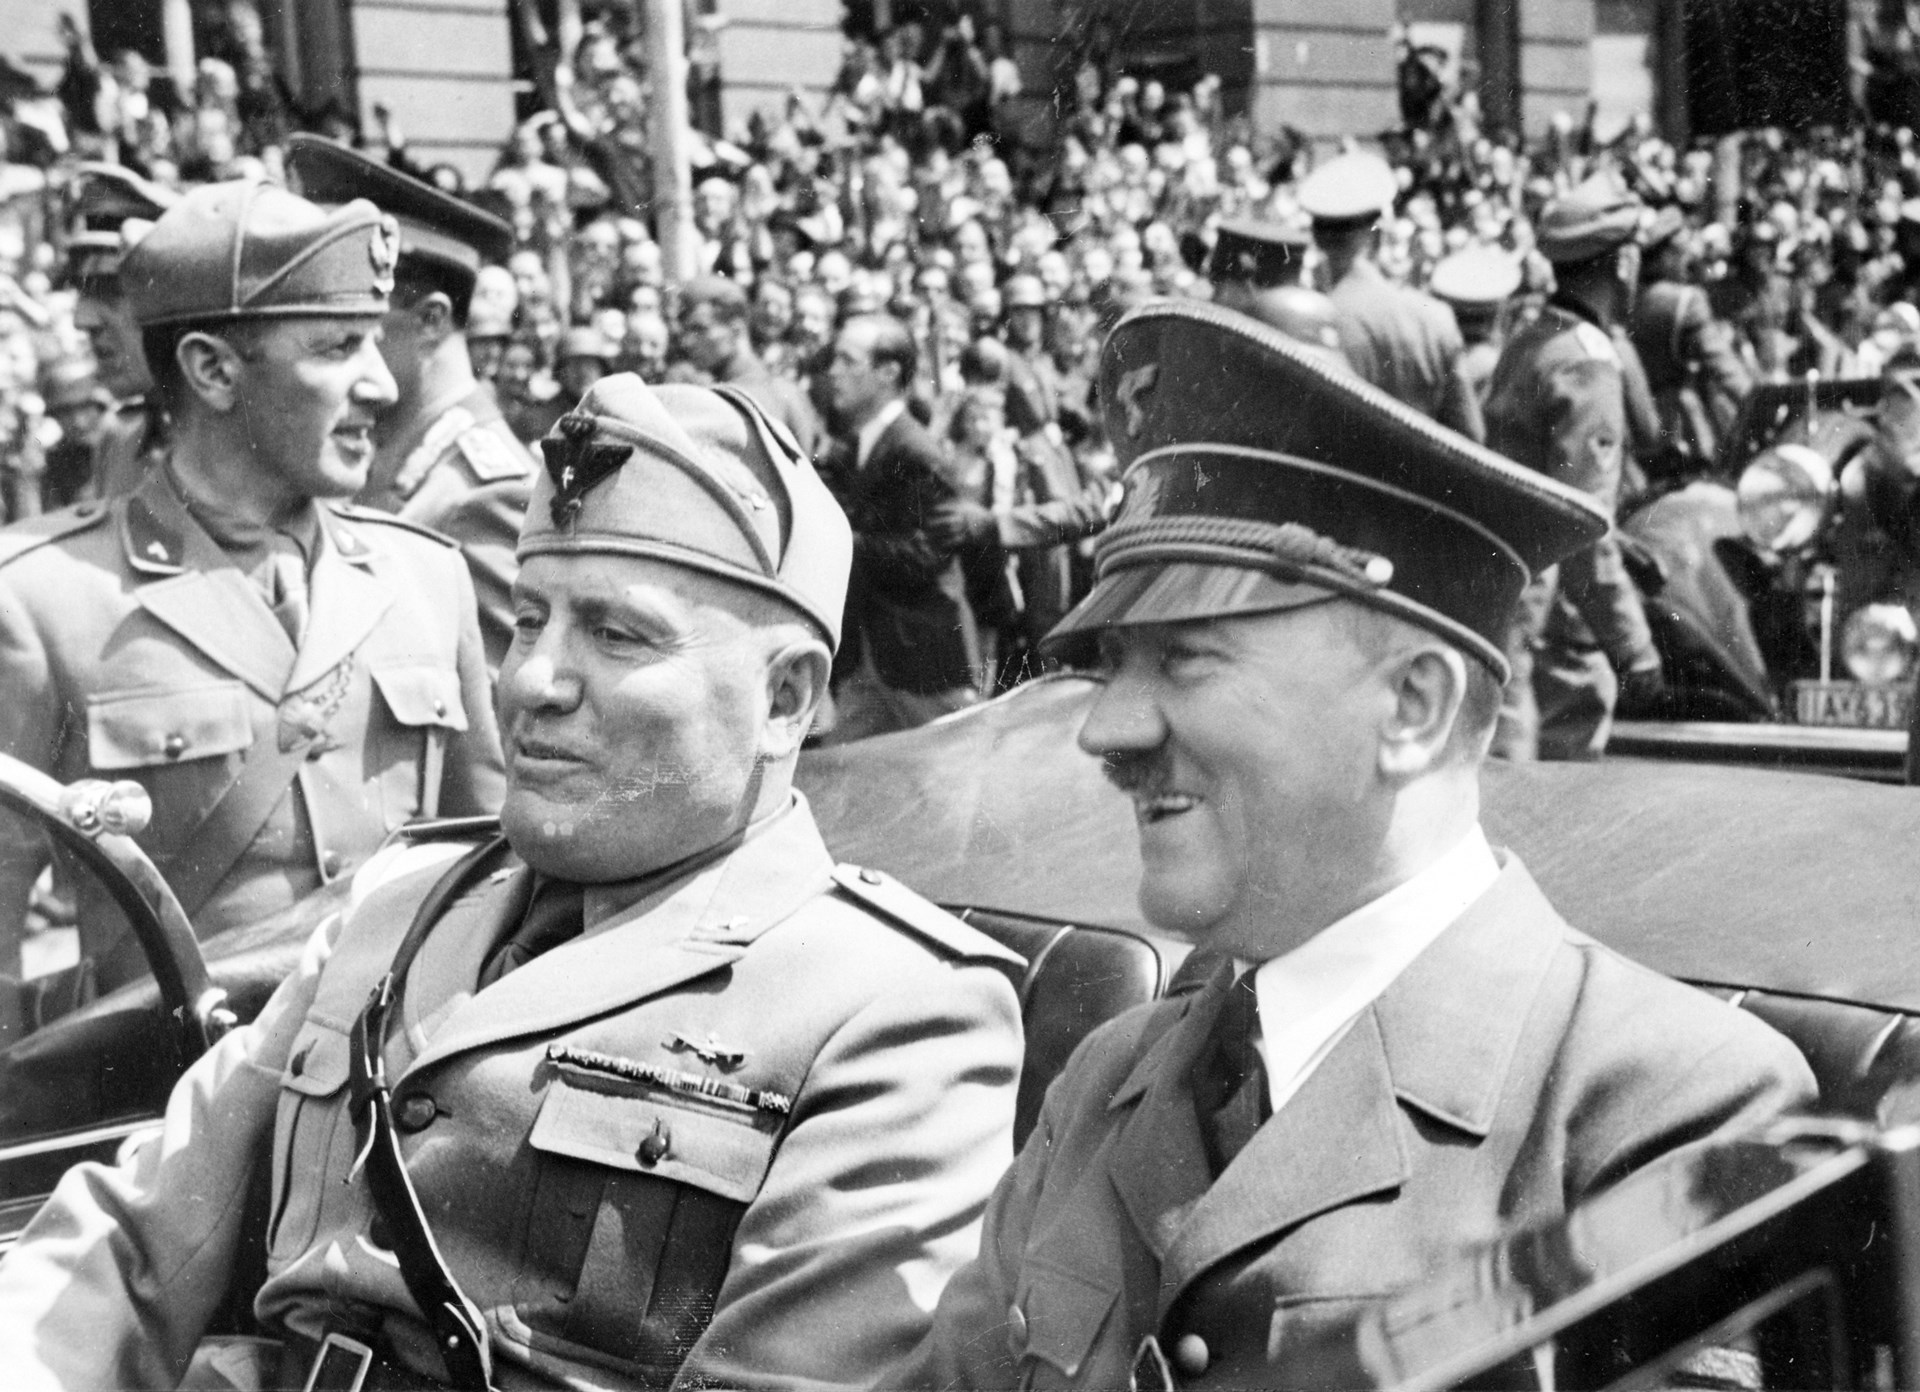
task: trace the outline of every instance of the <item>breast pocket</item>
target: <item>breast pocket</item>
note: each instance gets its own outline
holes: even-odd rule
[[[760,1191],[778,1144],[777,1118],[662,1089],[603,1085],[562,1072],[548,1086],[528,1141],[539,1157],[527,1251],[515,1289],[516,1310],[532,1330],[576,1357],[611,1367],[643,1370],[645,1380],[667,1382],[706,1327],[730,1262],[732,1237],[746,1206]]]
[[[1080,1375],[1118,1298],[1118,1290],[1078,1273],[1028,1259],[1022,1268],[1010,1320],[1011,1352],[1021,1365],[1023,1388],[1043,1388],[1072,1384]]]
[[[100,773],[172,766],[236,753],[249,749],[254,739],[246,687],[239,681],[221,681],[176,688],[102,692],[87,697],[88,763]]]
[[[343,1187],[323,1182],[321,1175],[346,1175],[353,1161],[354,1133],[346,1102],[350,1052],[349,1034],[325,1022],[308,1020],[296,1038],[282,1074],[275,1135],[272,1212],[269,1240],[270,1259],[279,1265],[292,1260],[313,1243],[330,1190]]]
[[[389,831],[410,819],[437,815],[447,738],[470,728],[457,671],[437,665],[375,665],[370,673],[391,724],[381,733],[382,800]]]

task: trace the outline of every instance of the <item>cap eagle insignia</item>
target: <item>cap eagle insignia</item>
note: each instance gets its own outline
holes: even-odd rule
[[[400,248],[398,225],[392,217],[384,217],[372,226],[368,242],[369,257],[374,276],[374,286],[377,292],[384,295],[392,293]]]
[[[580,510],[586,493],[620,469],[632,452],[626,444],[595,442],[595,421],[588,416],[567,415],[558,420],[558,434],[540,440],[545,466],[556,491],[549,508],[556,528],[569,531]]]

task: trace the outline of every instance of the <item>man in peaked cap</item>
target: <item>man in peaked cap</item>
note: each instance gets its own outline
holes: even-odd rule
[[[1217,231],[1217,237],[1208,262],[1208,275],[1214,288],[1214,303],[1246,312],[1260,291],[1278,286],[1300,284],[1311,240],[1304,230],[1261,219],[1247,218],[1222,221]]]
[[[1655,702],[1663,687],[1662,662],[1612,528],[1629,440],[1627,361],[1618,331],[1633,304],[1640,264],[1641,203],[1609,176],[1596,175],[1545,207],[1536,233],[1541,251],[1553,263],[1557,287],[1540,316],[1508,342],[1491,378],[1486,409],[1490,445],[1509,459],[1592,496],[1608,520],[1607,532],[1534,579],[1505,646],[1514,674],[1507,688],[1495,752],[1507,758],[1594,758],[1603,753],[1623,681],[1634,701]]]
[[[343,506],[366,482],[373,416],[393,398],[393,382],[373,343],[392,283],[394,231],[374,206],[360,201],[330,213],[271,185],[250,181],[207,185],[182,198],[127,255],[119,271],[172,432],[168,457],[128,496],[70,507],[0,533],[0,749],[60,778],[136,779],[149,791],[155,815],[140,837],[203,936],[287,909],[350,874],[395,828],[415,817],[494,811],[502,788],[500,754],[467,571],[446,541],[382,515]],[[89,878],[80,885],[81,969],[104,989],[145,973],[147,959],[117,910]],[[44,850],[15,836],[0,842],[0,919],[11,954]]]
[[[90,342],[102,385],[115,399],[115,407],[93,447],[92,495],[109,498],[132,490],[158,458],[146,396],[152,382],[141,344],[139,327],[128,307],[118,275],[125,249],[178,200],[178,195],[117,165],[90,163],[79,165],[70,189],[67,276],[78,295],[74,313],[76,325]]]
[[[168,1111],[174,1128],[120,1168],[73,1171],[0,1269],[0,1366],[72,1388],[172,1385],[234,1268],[237,1243],[268,1217],[231,1204],[260,1166],[276,1176],[264,1285],[241,1293],[279,1347],[253,1386],[345,1386],[364,1357],[370,1386],[858,1387],[912,1347],[945,1280],[975,1250],[983,1201],[1007,1163],[1022,1037],[1004,950],[880,874],[833,864],[791,775],[838,641],[852,547],[848,524],[811,468],[742,392],[645,384],[623,373],[598,383],[549,438],[520,543],[516,638],[499,680],[509,784],[498,837],[452,866],[448,844],[423,836],[368,871],[347,921],[321,929],[299,969],[254,1024],[231,1035],[185,1076]],[[361,1103],[368,1066],[349,1062],[351,1038],[381,1042],[390,1103]],[[370,988],[391,971],[398,999],[369,1015]]]
[[[1418,1280],[1462,1244],[1557,1215],[1663,1152],[1813,1097],[1811,1073],[1786,1040],[1708,997],[1629,964],[1562,922],[1514,855],[1491,849],[1478,823],[1480,772],[1498,708],[1506,617],[1530,576],[1602,533],[1605,519],[1586,497],[1491,454],[1349,376],[1326,368],[1281,334],[1217,307],[1160,305],[1129,315],[1104,345],[1100,389],[1127,496],[1097,548],[1097,585],[1053,637],[1097,646],[1101,673],[1078,741],[1135,805],[1143,866],[1140,903],[1150,923],[1193,942],[1213,968],[1198,991],[1143,1006],[1094,1031],[1050,1090],[1034,1132],[989,1205],[980,1257],[949,1284],[928,1338],[882,1387],[1271,1387],[1265,1361],[1359,1298]]]
[[[1435,266],[1429,281],[1429,291],[1453,311],[1465,345],[1460,362],[1460,371],[1474,391],[1476,399],[1484,406],[1486,391],[1502,347],[1504,311],[1523,280],[1519,264],[1511,254],[1497,247],[1476,244],[1451,253]]]
[[[1331,160],[1315,169],[1299,186],[1298,201],[1312,219],[1313,240],[1326,260],[1326,289],[1338,312],[1337,325],[1346,356],[1358,375],[1405,403],[1476,441],[1483,437],[1479,403],[1459,366],[1464,344],[1451,312],[1434,298],[1388,281],[1375,260],[1381,218],[1391,209],[1398,187],[1391,167],[1379,156],[1357,151]]]
[[[513,551],[535,468],[532,457],[507,424],[490,388],[476,376],[468,346],[469,316],[477,274],[483,265],[503,263],[513,250],[510,226],[466,202],[324,137],[296,134],[287,142],[289,178],[309,197],[328,207],[364,197],[396,220],[401,241],[392,305],[381,328],[380,350],[396,382],[398,398],[376,423],[376,456],[360,502],[436,530],[457,541],[473,579],[489,671],[497,671],[512,637]]]

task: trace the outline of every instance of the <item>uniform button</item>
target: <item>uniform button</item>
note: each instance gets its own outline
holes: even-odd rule
[[[637,1157],[642,1164],[650,1167],[657,1164],[666,1157],[670,1149],[671,1141],[671,1133],[661,1120],[656,1117],[652,1132],[642,1140],[638,1148]]]
[[[425,1093],[411,1093],[399,1100],[395,1121],[398,1128],[408,1134],[416,1133],[431,1125],[438,1115],[437,1104],[431,1096]]]
[[[168,760],[176,760],[186,751],[187,742],[184,736],[176,732],[166,736],[163,746],[163,753]]]
[[[446,704],[444,700],[436,699],[433,704],[433,713],[438,717],[444,717],[447,709]]]
[[[1206,1372],[1210,1362],[1210,1351],[1205,1339],[1195,1334],[1188,1334],[1181,1337],[1175,1346],[1174,1361],[1180,1372],[1188,1376],[1197,1377]]]
[[[877,871],[862,868],[859,873],[859,878],[865,883],[877,885],[882,882],[882,877]]]
[[[1028,1336],[1028,1320],[1022,1308],[1016,1303],[1009,1307],[1007,1319],[1012,1343],[1017,1353],[1024,1354]]]
[[[339,874],[342,863],[340,855],[336,851],[328,850],[320,857],[320,865],[323,875],[330,879]]]
[[[325,740],[317,740],[308,747],[305,753],[305,759],[310,762],[317,762],[331,749]]]

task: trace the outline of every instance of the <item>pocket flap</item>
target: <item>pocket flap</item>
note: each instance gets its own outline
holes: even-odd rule
[[[535,1149],[624,1170],[653,1174],[745,1203],[757,1196],[771,1162],[777,1136],[745,1115],[736,1118],[725,1109],[665,1092],[640,1095],[582,1087],[561,1073],[553,1079],[542,1102],[529,1141]]]
[[[1031,1356],[1041,1358],[1070,1378],[1077,1375],[1118,1296],[1118,1290],[1089,1281],[1084,1276],[1029,1262],[1024,1266],[1015,1304],[1024,1318],[1025,1344],[1012,1350],[1016,1357]]]
[[[98,694],[87,697],[89,762],[96,771],[112,771],[173,764],[234,753],[250,748],[254,738],[246,687],[239,681],[223,681],[190,687]]]
[[[297,1035],[281,1078],[281,1087],[310,1096],[326,1096],[336,1092],[347,1083],[350,1065],[350,1036],[331,1025],[308,1020]]]
[[[371,675],[395,720],[402,725],[413,727],[436,726],[461,732],[469,729],[457,672],[436,665],[378,666]]]

